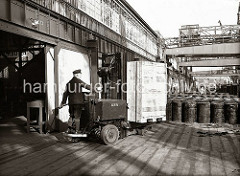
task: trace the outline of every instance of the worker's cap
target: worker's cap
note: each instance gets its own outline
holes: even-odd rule
[[[81,71],[81,69],[79,69],[74,71],[73,70],[73,74],[83,73]]]

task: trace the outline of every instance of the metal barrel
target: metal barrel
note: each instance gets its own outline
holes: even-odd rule
[[[200,100],[202,101],[198,101],[197,104],[197,121],[200,123],[210,123],[210,102],[206,100]]]
[[[224,114],[226,123],[235,124],[237,123],[237,112],[238,104],[236,102],[232,101],[227,101],[226,103],[225,101],[224,108]]]
[[[233,98],[236,103],[238,104],[237,111],[237,123],[240,124],[240,98],[239,98],[236,96]]]
[[[193,99],[189,99],[185,101],[184,104],[183,119],[184,122],[188,123],[192,123],[196,122],[197,118],[197,108],[196,110],[197,105],[195,101]]]
[[[172,101],[173,101],[170,97],[167,102],[167,105],[166,109],[167,109],[166,113],[167,121],[172,121],[173,120],[172,117]]]
[[[224,102],[220,101],[212,101],[211,104],[211,122],[219,124],[223,124],[221,123],[225,122],[224,113]]]
[[[182,100],[180,99],[176,99],[172,101],[172,119],[173,121],[182,122]]]
[[[238,110],[237,115],[238,113],[238,118],[237,123],[240,124],[240,99],[238,102]]]

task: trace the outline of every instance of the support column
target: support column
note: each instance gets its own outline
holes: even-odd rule
[[[61,101],[59,98],[60,91],[59,84],[59,56],[60,48],[59,43],[54,49],[54,53],[55,61],[54,65],[55,69],[54,73],[55,75],[55,86],[56,84],[55,91],[55,104],[57,108],[60,105]],[[59,110],[57,109],[55,109],[55,128],[56,130],[60,130],[60,126],[59,122],[60,124],[59,115]]]
[[[97,40],[88,40],[87,43],[87,45],[90,51],[89,56],[90,54],[90,75],[91,83],[93,87],[94,89],[94,87],[98,81],[98,77],[97,73],[98,69],[98,44]],[[97,93],[96,95],[96,99],[98,97]],[[96,92],[91,92],[94,93]]]

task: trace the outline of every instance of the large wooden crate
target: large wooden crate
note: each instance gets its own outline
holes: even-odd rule
[[[160,63],[147,61],[135,61],[127,63],[127,102],[129,107],[128,112],[128,119],[130,122],[145,123],[149,121],[153,121],[154,122],[161,118],[164,122],[166,119],[166,115],[167,93],[167,86],[166,67],[164,63]]]

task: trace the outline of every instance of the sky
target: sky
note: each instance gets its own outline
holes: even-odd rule
[[[126,0],[151,27],[153,30],[157,30],[165,37],[177,37],[179,28],[183,25],[187,25],[198,24],[203,27],[206,26],[219,26],[219,19],[223,25],[237,25],[237,16],[238,8],[240,0]]]

